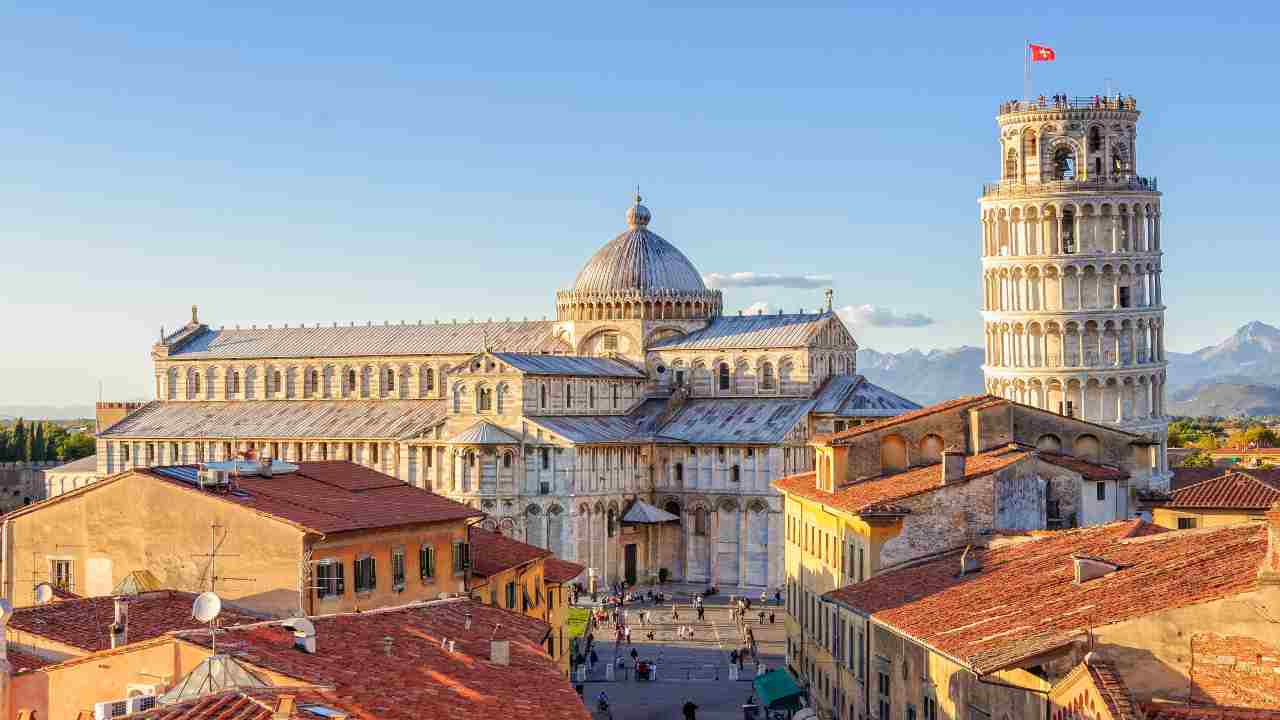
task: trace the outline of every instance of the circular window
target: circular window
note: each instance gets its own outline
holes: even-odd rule
[[[655,369],[658,374],[663,374],[667,371],[666,370],[665,366],[661,365],[658,365]]]

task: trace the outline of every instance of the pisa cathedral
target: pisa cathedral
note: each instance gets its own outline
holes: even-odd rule
[[[783,536],[781,499],[770,482],[814,466],[809,438],[911,410],[919,406],[856,375],[856,341],[830,305],[816,313],[724,315],[721,291],[705,287],[701,274],[679,250],[649,229],[650,211],[637,199],[626,215],[628,228],[590,257],[571,288],[556,293],[554,321],[211,328],[192,310],[190,322],[152,346],[157,401],[136,405],[104,404],[111,420],[100,425],[97,469],[102,476],[138,466],[200,463],[250,454],[287,460],[351,460],[484,510],[485,525],[587,566],[602,582],[647,580],[664,567],[676,579],[728,586],[779,586],[782,581],[781,554],[768,552]]]
[[[1161,261],[1161,212],[1156,180],[1137,174],[1136,127],[1140,114],[1132,97],[1068,98],[1002,104],[998,115],[1003,179],[984,187],[981,199],[985,382],[989,393],[1033,406],[1146,435],[1159,444],[1157,482],[1167,481],[1166,369]]]

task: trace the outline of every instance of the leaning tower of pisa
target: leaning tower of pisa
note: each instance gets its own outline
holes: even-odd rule
[[[983,186],[981,201],[985,344],[984,379],[988,392],[1045,409],[1147,435],[1159,442],[1158,482],[1168,480],[1166,451],[1164,305],[1162,300],[1160,198],[1155,179],[1138,175],[1136,131],[1140,114],[1132,97],[1061,98],[1005,103],[998,111],[1001,181]]]

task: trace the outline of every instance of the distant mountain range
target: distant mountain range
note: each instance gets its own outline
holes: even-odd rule
[[[1254,320],[1220,343],[1191,353],[1168,352],[1169,412],[1178,415],[1280,415],[1280,329]],[[900,353],[882,353],[869,348],[859,349],[857,369],[871,381],[924,405],[983,391],[982,373],[983,349],[978,347],[963,347],[925,352],[913,349]]]
[[[95,417],[95,407],[91,404],[83,405],[47,406],[37,405],[0,405],[0,420],[7,421],[19,418],[43,420],[64,420],[88,418]]]

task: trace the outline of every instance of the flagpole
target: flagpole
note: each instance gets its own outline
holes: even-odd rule
[[[1031,78],[1030,47],[1029,37],[1024,43],[1024,94],[1023,98],[1024,102],[1029,102]]]

